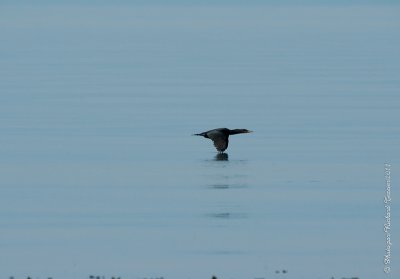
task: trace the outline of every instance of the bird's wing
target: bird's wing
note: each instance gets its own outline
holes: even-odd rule
[[[209,132],[208,131],[207,135],[213,142],[217,150],[222,152],[227,149],[229,141],[228,138],[228,136],[219,131],[214,130]]]

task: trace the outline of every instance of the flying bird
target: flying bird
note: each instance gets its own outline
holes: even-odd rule
[[[197,134],[193,134],[197,136],[202,136],[206,138],[208,138],[212,140],[216,149],[221,153],[225,151],[228,147],[229,141],[229,136],[232,135],[246,133],[251,133],[252,131],[245,129],[235,129],[231,130],[227,128],[219,128],[211,130],[201,133]]]

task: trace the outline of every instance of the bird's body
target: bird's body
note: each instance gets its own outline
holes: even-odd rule
[[[229,136],[232,135],[243,133],[248,133],[252,132],[252,131],[245,129],[235,129],[231,130],[227,128],[219,128],[211,130],[202,133],[196,134],[193,135],[202,136],[208,138],[212,140],[216,149],[220,152],[224,152],[228,147],[229,141]]]

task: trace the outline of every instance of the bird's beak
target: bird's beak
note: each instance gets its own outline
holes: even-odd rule
[[[250,130],[249,129],[247,133],[253,133],[255,131]]]

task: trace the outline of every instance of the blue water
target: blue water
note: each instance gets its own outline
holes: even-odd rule
[[[327,278],[358,277],[364,279],[384,278],[385,235],[383,229],[385,210],[383,199],[385,194],[384,163],[392,164],[392,210],[399,208],[398,168],[400,155],[398,119],[400,115],[400,6],[390,4],[360,5],[238,4],[220,4],[186,5],[181,2],[171,5],[121,2],[117,4],[52,3],[35,4],[0,4],[0,278],[25,277],[62,279],[87,278],[91,275],[118,276],[125,278],[210,278],[214,274],[221,278]],[[219,127],[252,129],[256,133],[232,136],[226,158],[219,158],[210,140],[190,135]],[[398,253],[393,245],[390,279],[399,276]],[[392,243],[400,239],[397,223],[393,218]]]

